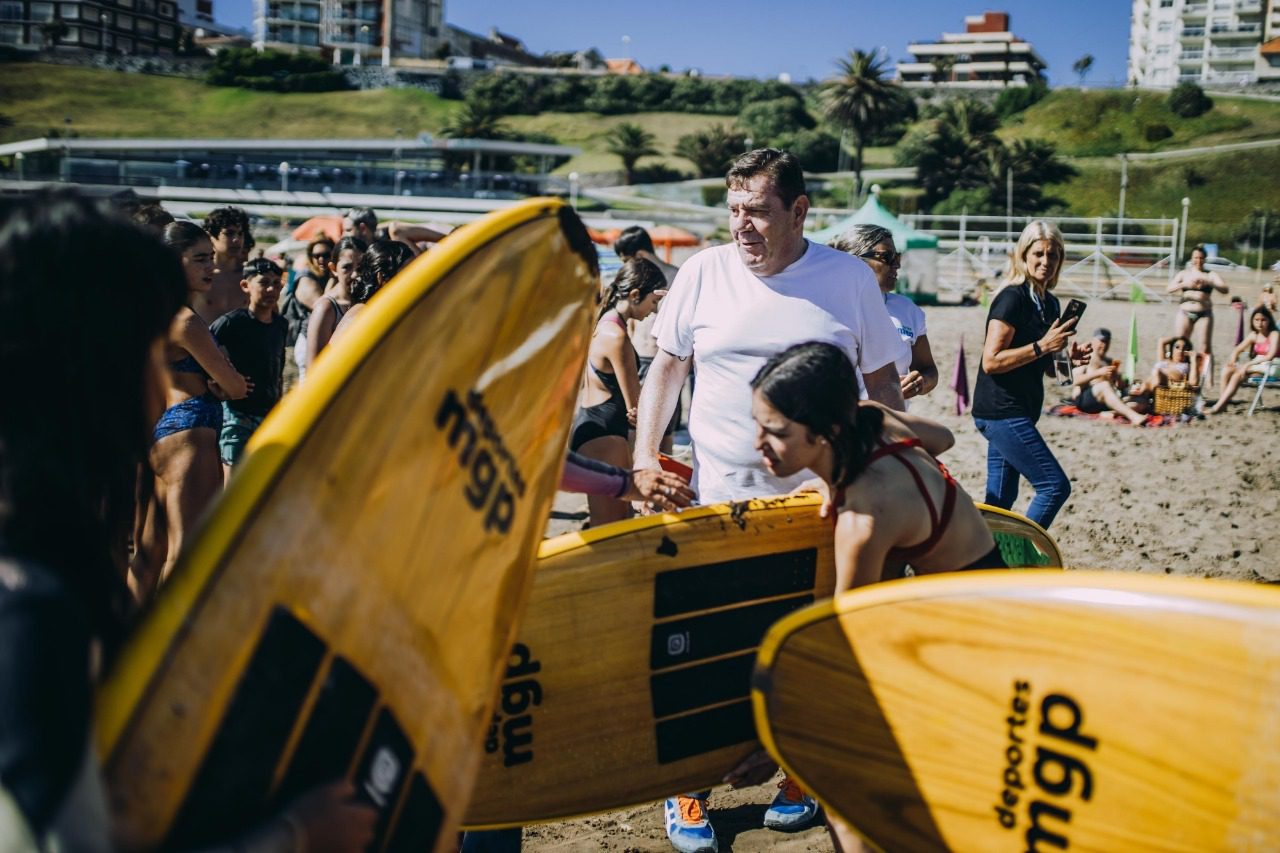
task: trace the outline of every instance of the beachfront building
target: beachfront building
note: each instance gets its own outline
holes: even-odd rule
[[[944,33],[937,42],[913,42],[907,46],[913,61],[898,63],[897,76],[903,87],[971,90],[978,89],[996,89],[1025,86],[1043,78],[1047,65],[1028,42],[1017,37],[1010,31],[1010,15],[1002,12],[987,12],[964,18],[965,29],[964,33]]]
[[[393,65],[399,60],[423,60],[437,58],[445,41],[442,0],[254,0],[253,43],[256,48],[320,53],[332,59],[335,64],[370,64]]]
[[[1128,69],[1129,82],[1133,85],[1157,88],[1170,88],[1180,82],[1193,82],[1202,85],[1241,85],[1280,80],[1280,0],[1133,0]]]
[[[0,0],[0,45],[34,52],[43,47],[115,52],[140,56],[171,55],[175,52],[180,34],[177,5],[171,0],[99,0],[93,3],[76,0]]]

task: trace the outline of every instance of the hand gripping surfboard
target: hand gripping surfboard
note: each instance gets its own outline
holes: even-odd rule
[[[377,295],[351,334],[324,352],[300,388],[284,399],[255,435],[246,459],[96,697],[97,738],[116,824],[126,847],[192,849],[239,833],[314,785],[345,776],[380,813],[375,850],[447,849],[472,787],[495,690],[529,586],[534,555],[554,497],[598,290],[594,250],[573,211],[553,200],[537,198],[467,226],[413,262]]]
[[[603,811],[715,785],[741,759],[758,747],[748,699],[753,656],[768,626],[790,612],[832,594],[835,582],[832,522],[818,517],[819,497],[804,495],[702,507],[674,514],[633,519],[547,540],[540,550],[529,607],[519,631],[484,747],[486,753],[464,824],[477,828],[513,826]],[[999,530],[1003,547],[1023,549],[1040,563],[1062,565],[1056,544],[1041,528],[1012,513],[984,508],[988,523]]]
[[[799,782],[878,849],[898,851],[1151,850],[1280,850],[1280,590],[1241,583],[1096,572],[976,572],[896,581],[853,591],[784,618],[770,630],[761,646],[752,695],[757,727],[766,747]]]

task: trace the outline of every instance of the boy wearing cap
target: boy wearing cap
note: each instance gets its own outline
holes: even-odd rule
[[[281,289],[281,268],[268,259],[257,258],[246,263],[240,285],[248,300],[248,306],[235,309],[219,317],[211,327],[212,334],[227,353],[235,369],[252,381],[252,389],[245,398],[223,401],[223,421],[219,443],[225,473],[229,476],[232,467],[239,462],[249,438],[281,396],[285,346],[288,334],[288,324],[276,311]]]

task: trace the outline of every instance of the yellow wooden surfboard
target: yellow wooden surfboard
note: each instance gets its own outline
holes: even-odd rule
[[[473,827],[514,826],[602,811],[717,784],[724,774],[757,746],[748,698],[751,661],[767,626],[784,615],[833,593],[834,575],[832,522],[818,517],[819,497],[806,495],[697,508],[674,514],[633,519],[545,541],[540,552],[529,608],[520,627],[485,744],[486,755],[464,823]],[[1044,530],[1015,514],[983,508],[984,514],[1010,545],[1062,565],[1057,546]]]
[[[802,785],[879,849],[896,851],[1153,850],[1280,850],[1280,589],[1200,579],[1093,572],[974,572],[891,582],[853,591],[788,616],[771,629],[760,650],[752,695],[757,727],[767,748]]]
[[[539,198],[467,226],[415,261],[381,291],[349,335],[324,352],[302,386],[284,400],[256,433],[247,458],[97,696],[97,736],[117,828],[128,849],[191,848],[235,836],[309,787],[344,776],[381,813],[375,850],[448,849],[474,780],[495,689],[528,590],[532,565],[563,464],[565,441],[596,302],[595,255],[584,228],[570,209],[553,200]]]

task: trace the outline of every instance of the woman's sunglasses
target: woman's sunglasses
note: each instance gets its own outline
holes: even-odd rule
[[[902,255],[894,250],[889,252],[868,252],[858,256],[864,259],[874,259],[889,266],[894,266],[900,262]]]

